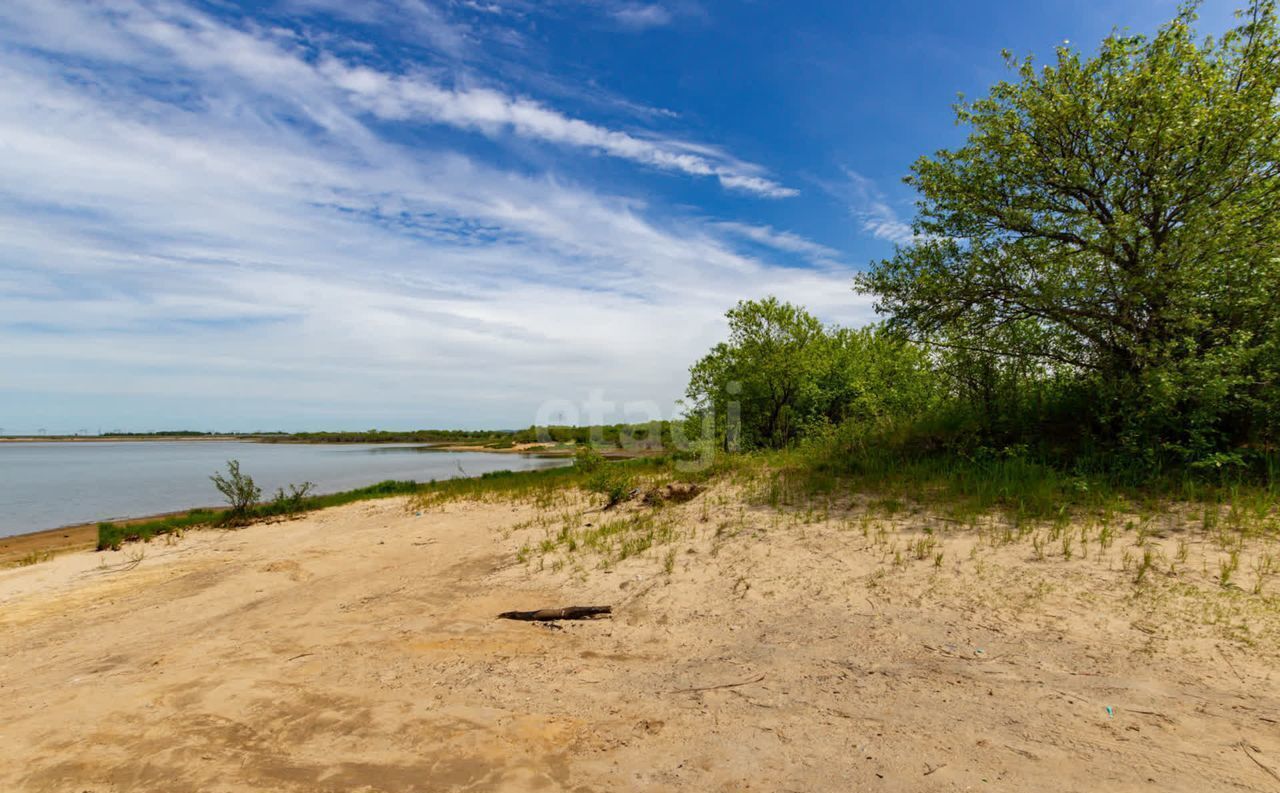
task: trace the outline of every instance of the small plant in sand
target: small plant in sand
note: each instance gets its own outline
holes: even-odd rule
[[[261,489],[255,484],[253,479],[241,472],[238,460],[227,461],[227,476],[217,472],[209,478],[226,499],[230,507],[227,517],[229,522],[243,519],[258,502],[261,497]]]
[[[1219,508],[1215,505],[1204,505],[1202,512],[1202,526],[1204,533],[1208,534],[1213,533],[1218,524],[1220,515]]]
[[[908,545],[908,549],[916,560],[924,560],[932,553],[938,542],[934,537],[929,536],[919,538]]]
[[[39,551],[33,550],[19,559],[14,564],[18,567],[22,567],[34,565],[52,558],[52,552],[48,551]]]
[[[1040,532],[1036,532],[1032,537],[1032,542],[1034,558],[1038,561],[1043,561],[1045,558],[1045,540],[1043,536]]]
[[[1239,566],[1239,550],[1233,550],[1227,558],[1219,561],[1219,569],[1218,582],[1220,587],[1225,588],[1230,587],[1232,578]]]
[[[1142,584],[1150,572],[1154,569],[1158,554],[1154,547],[1148,545],[1144,547],[1141,559],[1138,563],[1134,580],[1135,584]],[[1126,560],[1128,556],[1128,552],[1126,552]]]
[[[1149,528],[1147,522],[1144,520],[1137,525],[1136,529],[1135,542],[1134,544],[1138,547],[1142,547],[1145,545],[1149,535]]]
[[[1254,595],[1261,595],[1266,582],[1274,573],[1276,568],[1275,560],[1272,554],[1268,552],[1260,555],[1253,563],[1253,571],[1255,575],[1255,582],[1252,591]]]

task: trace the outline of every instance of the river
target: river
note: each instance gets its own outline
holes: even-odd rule
[[[90,522],[143,516],[223,503],[209,476],[224,469],[228,459],[239,459],[243,473],[253,477],[267,498],[280,486],[307,481],[315,483],[319,494],[351,489],[390,479],[425,481],[476,475],[499,470],[524,470],[565,465],[568,460],[518,454],[485,452],[448,452],[418,445],[382,444],[272,444],[241,441],[98,441],[90,442],[0,442],[0,536]]]

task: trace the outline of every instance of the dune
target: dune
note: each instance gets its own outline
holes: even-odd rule
[[[353,504],[235,531],[208,530],[103,553],[77,552],[0,573],[0,789],[7,791],[290,791],[1187,790],[1276,790],[1280,765],[1280,696],[1274,687],[1280,615],[1274,600],[1215,585],[1201,574],[1219,555],[1209,537],[1187,534],[1186,573],[1134,584],[1132,536],[1086,547],[1072,559],[1033,560],[1029,543],[1001,543],[960,527],[923,534],[921,515],[876,516],[864,507],[818,513],[753,505],[725,484],[684,504],[655,507],[637,501],[607,513],[572,498],[560,505],[457,502],[424,510],[402,498]],[[494,619],[502,611],[578,604],[612,604],[613,618],[548,625]],[[630,531],[651,532],[624,560],[555,541],[576,532],[612,542]]]

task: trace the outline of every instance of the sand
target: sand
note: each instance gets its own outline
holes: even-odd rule
[[[9,536],[0,537],[0,567],[18,563],[24,560],[38,559],[43,560],[55,555],[73,551],[92,550],[97,544],[97,523],[92,524],[81,524],[60,528]]]
[[[585,505],[459,504],[419,511],[401,498],[347,505],[292,521],[229,531],[209,530],[107,553],[75,552],[0,575],[0,791],[579,791],[1280,790],[1280,704],[1275,601],[1199,580],[1219,555],[1206,537],[1191,537],[1184,577],[1157,574],[1140,587],[1120,562],[1130,538],[1082,559],[1033,561],[1028,543],[996,547],[957,527],[920,561],[907,548],[923,520],[801,513],[744,506],[736,494],[720,489],[664,511],[677,539],[601,570],[591,552],[520,553],[555,529],[548,518],[583,526],[616,517]],[[546,626],[493,619],[501,611],[573,604],[613,604],[614,619]],[[654,509],[633,502],[622,515]]]

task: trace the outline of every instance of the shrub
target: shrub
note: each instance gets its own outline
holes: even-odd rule
[[[574,455],[575,467],[585,473],[593,473],[603,465],[605,461],[604,457],[594,446],[589,443],[584,443],[577,448]]]
[[[587,479],[585,486],[589,492],[605,495],[606,501],[605,509],[609,509],[630,498],[634,493],[634,483],[631,474],[616,467],[611,466],[598,469]]]
[[[278,488],[271,505],[273,512],[285,514],[294,514],[301,511],[305,505],[305,500],[315,487],[315,483],[307,481],[300,484],[290,484],[288,493],[284,488]]]
[[[261,496],[261,491],[252,478],[241,473],[238,460],[228,460],[227,465],[227,476],[217,473],[209,478],[228,501],[230,508],[228,519],[241,519],[247,515],[258,502]]]

